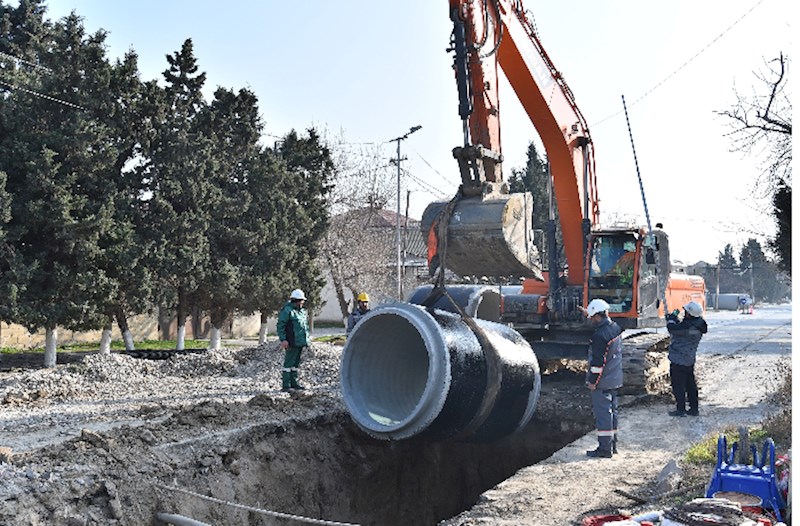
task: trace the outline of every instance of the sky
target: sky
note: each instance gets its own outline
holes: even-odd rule
[[[754,71],[766,71],[765,62],[792,50],[790,0],[735,0],[651,2],[628,0],[523,1],[533,17],[544,48],[571,88],[594,140],[601,220],[628,219],[645,226],[646,218],[621,98],[624,94],[651,223],[662,222],[669,235],[673,260],[714,262],[726,243],[737,249],[753,236],[766,246],[765,237],[775,234],[767,200],[760,198],[754,184],[763,169],[763,158],[731,151],[727,122],[715,113],[733,107],[736,91],[748,96],[757,82]],[[207,73],[207,97],[219,86],[237,91],[246,87],[257,95],[265,126],[264,142],[270,144],[292,129],[303,131],[312,126],[356,149],[381,144],[388,161],[396,155],[396,139],[414,126],[423,127],[401,143],[403,204],[408,190],[410,216],[419,218],[429,201],[450,199],[461,180],[450,150],[463,143],[451,54],[446,51],[452,29],[446,1],[306,0],[235,0],[220,3],[203,0],[139,0],[135,2],[99,0],[49,0],[48,17],[55,20],[75,10],[89,32],[106,29],[109,56],[116,59],[132,48],[138,54],[142,80],[160,79],[167,68],[166,55],[175,53],[191,37],[200,70]],[[505,176],[525,164],[527,145],[539,138],[507,82],[501,82],[501,129]]]

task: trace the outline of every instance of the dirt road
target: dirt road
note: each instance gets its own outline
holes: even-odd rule
[[[314,518],[380,525],[434,524],[447,517],[446,525],[508,524],[567,525],[585,511],[628,502],[610,491],[636,487],[652,479],[670,459],[679,457],[690,442],[725,424],[755,422],[768,408],[763,401],[773,385],[775,363],[790,354],[791,308],[783,306],[760,309],[750,317],[731,313],[709,314],[710,331],[700,348],[701,418],[676,420],[666,416],[667,404],[627,408],[621,418],[621,454],[610,460],[588,460],[583,452],[595,446],[593,433],[573,441],[591,428],[590,408],[578,378],[551,379],[529,430],[514,440],[488,445],[386,443],[369,439],[350,422],[338,392],[339,347],[327,344],[315,345],[302,364],[302,379],[313,389],[291,395],[279,392],[281,354],[275,341],[264,346],[186,356],[158,363],[117,355],[91,357],[52,369],[0,373],[0,525],[135,525],[152,523],[155,511],[177,512],[211,524],[288,524],[263,513],[213,504],[170,488],[182,488],[262,510],[276,510]]]
[[[653,480],[671,459],[680,460],[690,444],[726,426],[749,425],[760,421],[770,410],[767,399],[781,380],[779,362],[788,363],[791,357],[791,305],[761,307],[752,315],[724,312],[708,313],[709,332],[701,343],[698,355],[698,382],[700,386],[700,417],[668,417],[669,403],[622,410],[620,426],[620,454],[611,459],[588,459],[584,452],[597,446],[593,432],[580,438],[539,464],[520,470],[516,475],[484,494],[473,508],[450,520],[442,522],[441,526],[513,525],[518,526],[562,526],[571,524],[582,514],[591,510],[631,506],[631,501],[615,493],[615,489],[636,493],[638,488]]]

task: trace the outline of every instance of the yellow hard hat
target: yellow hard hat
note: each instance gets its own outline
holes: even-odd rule
[[[363,292],[357,295],[357,301],[362,302],[369,302],[369,298],[367,293]]]

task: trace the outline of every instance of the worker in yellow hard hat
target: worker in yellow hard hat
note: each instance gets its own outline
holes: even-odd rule
[[[348,336],[360,319],[370,311],[369,306],[369,298],[368,293],[362,292],[357,295],[356,299],[357,301],[356,306],[349,316],[346,331]]]

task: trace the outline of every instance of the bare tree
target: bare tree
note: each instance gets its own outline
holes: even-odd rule
[[[734,150],[748,155],[763,156],[766,162],[763,170],[756,180],[755,189],[770,197],[773,207],[772,213],[777,225],[777,234],[769,243],[770,248],[776,253],[780,268],[791,275],[791,240],[792,142],[792,107],[789,80],[790,59],[781,53],[779,57],[765,63],[767,71],[754,73],[759,82],[749,97],[745,97],[736,92],[737,103],[729,110],[716,112],[728,119],[731,130],[728,134]]]
[[[353,297],[363,290],[376,297],[390,296],[392,285],[388,263],[392,261],[393,241],[394,230],[388,228],[387,215],[394,221],[397,217],[384,209],[396,195],[394,172],[388,162],[389,155],[384,146],[372,144],[355,145],[340,141],[329,141],[333,146],[336,177],[331,195],[332,215],[331,224],[322,244],[321,256],[324,260],[324,266],[329,270],[343,319],[347,317],[350,309],[346,296],[347,291]]]
[[[767,164],[758,182],[767,184],[768,191],[771,195],[782,180],[791,185],[792,135],[792,108],[790,87],[788,82],[790,60],[781,53],[779,57],[765,63],[768,72],[755,72],[755,76],[760,82],[753,90],[751,96],[743,96],[735,91],[737,101],[730,110],[721,111],[716,113],[728,118],[731,131],[727,134],[731,140],[733,150],[746,154],[766,155]]]

